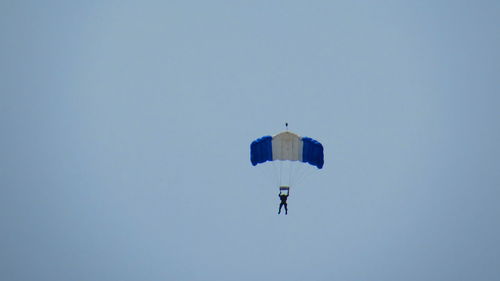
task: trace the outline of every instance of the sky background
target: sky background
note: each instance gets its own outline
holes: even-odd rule
[[[2,0],[0,10],[0,279],[8,281],[127,280],[264,280],[423,281],[496,280],[500,275],[500,109],[500,1],[23,1]],[[255,138],[284,131],[284,122],[298,135],[313,137],[325,146],[325,165],[292,188],[288,216],[277,215],[278,200],[276,184],[249,163],[249,145]]]

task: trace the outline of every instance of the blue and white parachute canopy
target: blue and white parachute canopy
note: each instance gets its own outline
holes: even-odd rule
[[[289,131],[285,131],[274,136],[264,136],[252,142],[250,149],[251,162],[253,166],[268,161],[280,160],[299,161],[313,165],[320,169],[323,167],[324,163],[323,147],[321,143],[311,138],[305,137],[301,137]]]

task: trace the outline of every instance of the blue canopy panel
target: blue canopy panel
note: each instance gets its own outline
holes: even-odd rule
[[[251,161],[252,165],[254,166],[258,164],[273,160],[272,149],[272,137],[270,136],[264,136],[252,142],[250,147]]]
[[[324,160],[323,147],[321,143],[311,138],[307,137],[303,137],[302,140],[303,143],[303,147],[302,162],[306,162],[310,164],[315,166],[320,169],[322,168],[324,164]]]

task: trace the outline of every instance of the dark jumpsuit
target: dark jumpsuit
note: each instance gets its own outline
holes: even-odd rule
[[[284,205],[285,209],[285,214],[287,214],[287,202],[286,202],[288,195],[284,194],[281,194],[280,192],[279,197],[281,201],[280,205],[279,206],[279,210],[278,214],[282,213],[281,212],[281,209]]]

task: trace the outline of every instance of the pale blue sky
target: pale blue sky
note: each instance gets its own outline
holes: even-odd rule
[[[52,281],[153,280],[264,280],[423,281],[495,280],[500,274],[500,147],[500,75],[500,1],[430,1],[150,1],[1,1],[0,9],[0,279]],[[289,216],[277,216],[278,198],[274,182],[264,177],[249,162],[249,143],[259,137],[280,132],[288,121],[291,131],[320,140],[325,148],[325,169],[313,173],[292,190]]]

